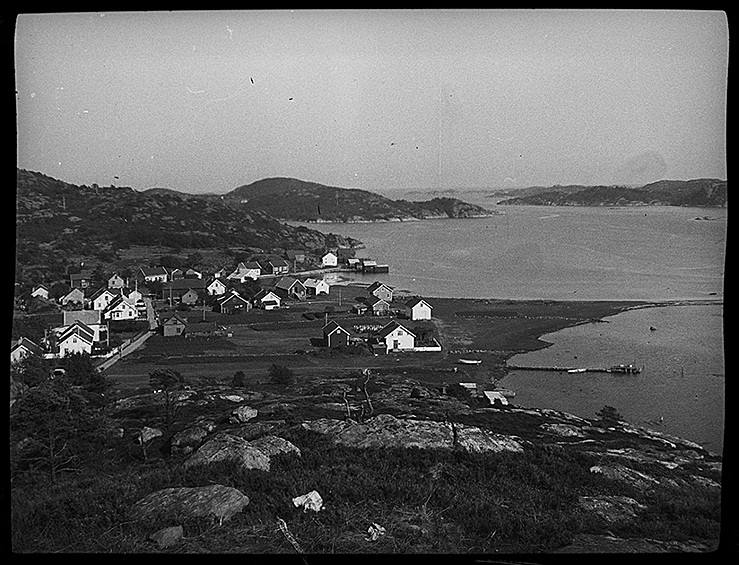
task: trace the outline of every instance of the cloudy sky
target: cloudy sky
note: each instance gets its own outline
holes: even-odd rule
[[[137,189],[164,187],[189,192],[225,192],[266,177],[287,176],[329,185],[378,191],[397,189],[524,186],[561,184],[642,183],[660,179],[726,178],[726,91],[728,56],[727,15],[717,11],[433,11],[308,11],[134,12],[20,15],[16,27],[18,166],[73,183],[127,186]]]

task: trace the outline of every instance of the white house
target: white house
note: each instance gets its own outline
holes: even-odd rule
[[[232,273],[228,275],[227,279],[231,280],[235,280],[243,284],[248,279],[256,280],[262,273],[262,268],[257,262],[251,261],[246,263],[239,262],[236,268]]]
[[[119,289],[125,287],[125,282],[122,277],[117,274],[113,274],[107,281],[107,287],[110,289]]]
[[[332,252],[328,252],[322,256],[321,261],[322,267],[336,267],[338,264],[338,258],[336,254]]]
[[[138,318],[138,310],[136,307],[135,303],[132,303],[127,299],[121,296],[115,298],[103,312],[103,318],[107,320],[134,320]]]
[[[212,296],[220,296],[226,293],[227,288],[223,281],[218,278],[214,278],[206,287],[208,294]]]
[[[11,363],[18,363],[28,356],[34,354],[39,356],[43,355],[43,350],[31,340],[22,336],[16,343],[11,346]]]
[[[308,278],[302,283],[305,287],[307,296],[317,296],[321,294],[329,295],[330,286],[326,281],[322,279],[318,279]]]
[[[375,335],[379,338],[384,339],[386,353],[393,351],[412,351],[415,346],[415,334],[395,321],[391,321]]]
[[[422,299],[416,298],[405,303],[405,312],[408,319],[415,320],[430,320],[432,317],[432,306]]]
[[[76,303],[81,305],[84,304],[84,293],[81,289],[77,288],[73,288],[71,291],[60,299],[60,303],[64,306],[72,303]]]
[[[94,310],[105,310],[108,306],[118,295],[112,292],[106,288],[103,288],[94,293],[91,298],[92,305]]]
[[[164,283],[169,280],[169,275],[166,269],[162,266],[158,266],[149,268],[147,267],[143,268],[142,267],[140,271],[145,281],[150,282],[159,282]]]
[[[49,299],[49,290],[46,286],[42,285],[37,285],[33,290],[31,294],[32,297],[37,297],[45,299]]]
[[[279,309],[281,304],[281,298],[276,293],[262,288],[255,296],[253,300],[254,306],[260,308],[267,310]]]
[[[84,353],[91,354],[94,341],[94,331],[81,322],[77,321],[66,329],[59,337],[57,341],[60,356],[64,356],[75,353]]]
[[[74,311],[67,311],[63,313],[63,325],[58,327],[53,328],[53,332],[58,336],[62,334],[72,325],[77,322],[80,322],[93,331],[93,341],[97,342],[107,338],[107,328],[105,323],[102,319],[102,311],[96,310],[76,310]]]

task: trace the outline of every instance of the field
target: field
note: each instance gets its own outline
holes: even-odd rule
[[[148,372],[165,367],[179,371],[186,378],[228,379],[237,371],[243,371],[253,383],[263,382],[271,364],[287,365],[298,377],[328,377],[367,368],[379,373],[406,372],[422,373],[432,381],[445,380],[490,382],[503,376],[505,360],[517,353],[545,347],[546,343],[538,339],[542,335],[562,328],[612,315],[636,303],[630,302],[591,302],[511,301],[443,298],[427,299],[434,308],[432,322],[412,321],[399,317],[399,322],[418,335],[422,333],[434,336],[442,345],[442,352],[414,352],[386,355],[373,355],[364,347],[338,352],[322,346],[322,329],[327,319],[336,320],[357,337],[366,337],[365,326],[381,327],[393,318],[360,316],[350,313],[351,306],[367,293],[362,286],[332,286],[330,296],[287,302],[282,309],[271,311],[253,310],[245,314],[227,315],[195,309],[185,314],[191,322],[213,321],[227,328],[227,336],[195,338],[152,336],[142,348],[110,367],[106,373],[122,389],[135,389],[148,386]],[[479,366],[459,366],[459,356],[475,357],[484,361]],[[402,309],[403,302],[393,302],[393,308]]]

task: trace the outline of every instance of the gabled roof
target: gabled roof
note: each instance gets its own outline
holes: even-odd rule
[[[70,275],[70,280],[82,280],[91,279],[93,274],[88,271],[81,271],[83,272],[75,273]]]
[[[293,277],[283,277],[275,284],[275,288],[286,290],[290,290],[296,283],[304,288],[303,283],[297,279]]]
[[[208,278],[207,281],[206,288],[207,288],[217,283],[225,287],[228,286],[219,278]]]
[[[84,292],[79,288],[72,288],[67,294],[62,297],[62,301],[63,300],[73,294],[80,294],[84,299]]]
[[[104,311],[106,313],[111,311],[117,308],[122,304],[124,304],[131,308],[136,309],[134,304],[131,303],[127,298],[122,295],[118,295],[107,306]]]
[[[420,304],[424,304],[430,308],[433,308],[429,303],[424,300],[420,298],[415,298],[406,302],[405,305],[410,308],[412,308]]]
[[[24,348],[32,354],[41,355],[44,353],[41,347],[31,340],[22,336],[11,348],[11,354],[20,348]]]
[[[281,299],[280,298],[277,294],[272,291],[268,289],[262,289],[254,296],[254,300],[262,300],[266,298],[270,295],[271,295],[279,301]]]
[[[63,314],[63,321],[65,326],[72,325],[74,322],[79,321],[87,325],[100,324],[102,312],[99,310],[76,310],[72,311],[65,311]]]
[[[329,255],[333,255],[334,257],[338,257],[337,254],[332,251],[327,251],[326,253],[322,255],[322,258],[327,256]]]
[[[350,332],[344,328],[334,320],[330,320],[323,328],[324,335],[329,335],[337,331],[343,332],[350,336]]]
[[[92,344],[94,340],[94,331],[89,326],[78,320],[64,330],[63,330],[58,339],[58,342],[61,342],[74,335],[75,335]]]
[[[246,303],[249,301],[235,291],[232,290],[231,292],[218,298],[219,304],[224,304],[232,300],[237,300]]]
[[[270,258],[268,261],[269,265],[270,264],[274,267],[289,267],[289,264],[285,259],[281,258]]]
[[[317,279],[309,278],[302,282],[305,287],[316,287],[320,284],[324,285],[329,286],[323,279]]]
[[[182,325],[187,326],[187,319],[183,318],[176,312],[175,312],[161,323],[164,325]]]
[[[118,295],[106,287],[102,287],[95,291],[90,297],[90,299],[94,300],[106,293],[112,295],[110,296],[114,296]]]
[[[33,292],[42,289],[49,291],[49,289],[46,285],[42,284],[40,284],[33,287]]]
[[[385,337],[391,333],[396,329],[401,328],[409,334],[416,338],[415,334],[397,322],[397,321],[393,320],[383,327],[376,335],[381,337]]]
[[[393,288],[386,284],[379,281],[375,281],[368,287],[367,292],[371,294],[380,288],[385,287],[388,291],[393,292]]]
[[[381,302],[385,304],[389,307],[390,305],[388,302],[383,299],[373,295],[368,298],[367,302],[368,306],[373,307]]]
[[[146,276],[164,275],[168,275],[167,269],[162,266],[158,266],[154,267],[142,267],[141,272]]]

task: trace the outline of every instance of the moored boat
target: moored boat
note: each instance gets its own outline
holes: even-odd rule
[[[633,364],[621,364],[619,365],[615,365],[609,368],[609,372],[624,373],[633,374],[640,373],[641,369]]]
[[[481,364],[483,360],[467,359],[461,359],[461,358],[457,361],[462,364],[469,364],[474,365]]]
[[[574,369],[570,369],[566,371],[569,373],[582,373],[586,372],[586,369],[584,368],[576,368]]]

